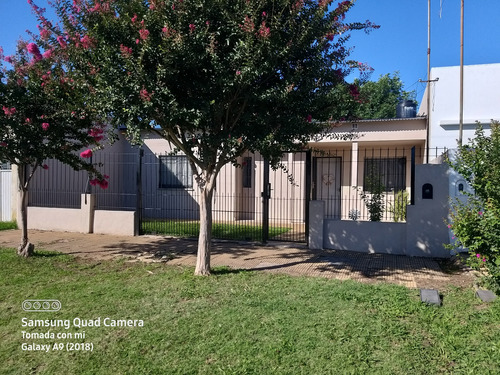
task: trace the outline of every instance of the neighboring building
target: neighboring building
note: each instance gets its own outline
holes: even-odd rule
[[[438,80],[430,84],[431,105],[430,112],[427,108],[427,89],[424,93],[419,111],[421,115],[429,114],[430,128],[429,148],[446,148],[451,149],[456,148],[459,135],[460,91],[460,67],[455,65],[450,67],[441,67],[431,68],[430,81]],[[464,65],[464,101],[463,124],[463,144],[467,143],[469,138],[473,138],[477,121],[481,122],[484,128],[488,129],[492,119],[500,121],[500,64]]]

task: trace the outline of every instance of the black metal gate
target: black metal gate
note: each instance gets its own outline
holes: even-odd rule
[[[282,159],[281,167],[275,170],[269,167],[269,163],[257,154],[246,153],[238,161],[241,167],[237,168],[229,164],[220,171],[213,199],[213,237],[217,239],[253,241],[263,242],[276,241],[307,242],[308,229],[308,206],[311,189],[311,152],[306,152],[286,153]],[[184,237],[197,237],[199,232],[199,194],[185,156],[156,155],[146,150],[140,154],[140,164],[138,170],[138,210],[140,217],[140,233]]]

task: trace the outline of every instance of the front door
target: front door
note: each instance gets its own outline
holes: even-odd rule
[[[316,157],[314,160],[314,176],[313,197],[317,200],[321,200],[325,202],[325,217],[334,218],[340,219],[341,209],[341,157]]]

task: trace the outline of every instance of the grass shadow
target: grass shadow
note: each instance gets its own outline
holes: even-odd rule
[[[68,254],[66,254],[59,252],[53,251],[39,250],[35,250],[33,257],[40,258],[47,258],[60,257],[65,256],[63,257],[68,257]]]
[[[251,271],[244,269],[234,269],[227,267],[216,267],[210,270],[212,275],[220,276],[232,274],[238,274],[247,273]]]

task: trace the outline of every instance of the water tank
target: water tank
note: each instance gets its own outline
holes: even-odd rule
[[[412,100],[404,100],[398,103],[396,110],[396,117],[399,118],[412,118],[416,117],[416,107],[417,107],[416,103]]]

